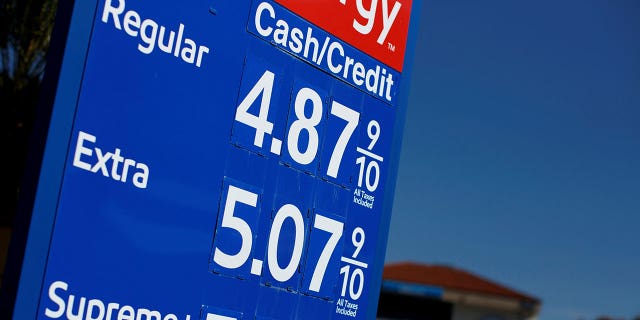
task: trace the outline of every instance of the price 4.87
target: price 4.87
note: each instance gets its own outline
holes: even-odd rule
[[[324,109],[323,99],[319,93],[312,88],[302,86],[293,93],[293,117],[290,116],[286,137],[286,151],[293,161],[302,166],[308,165],[316,159],[321,143],[321,136],[318,129],[323,119]],[[235,116],[236,121],[255,129],[255,134],[253,138],[253,145],[262,149],[266,135],[272,135],[274,128],[274,123],[269,121],[269,115],[276,74],[270,70],[266,70],[238,105]],[[334,100],[330,105],[329,114],[345,121],[337,141],[330,143],[325,142],[325,146],[332,145],[331,154],[326,171],[328,177],[337,178],[346,148],[358,125],[360,113]],[[270,152],[277,155],[281,154],[283,141],[276,137],[272,137]],[[259,111],[251,113],[250,108],[259,101]]]

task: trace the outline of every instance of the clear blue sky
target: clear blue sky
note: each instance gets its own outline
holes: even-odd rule
[[[428,0],[423,3],[420,28],[387,254],[387,262],[410,260],[427,263],[443,263],[471,271],[543,299],[542,319],[590,319],[603,315],[629,318],[640,314],[640,0],[540,1],[462,1]]]

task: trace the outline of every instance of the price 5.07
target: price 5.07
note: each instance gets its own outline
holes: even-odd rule
[[[302,166],[311,164],[317,157],[323,138],[319,132],[325,110],[323,99],[317,91],[309,87],[303,86],[296,89],[292,96],[292,109],[287,126],[287,132],[286,137],[272,137],[269,152],[280,156],[283,146],[283,139],[286,139],[286,152],[294,162]],[[272,103],[272,99],[276,74],[268,69],[261,76],[241,101],[236,109],[235,120],[256,130],[253,139],[253,146],[262,149],[266,135],[272,135],[274,130],[274,122],[269,121],[269,113]],[[360,113],[333,99],[329,107],[329,114],[343,120],[344,124],[336,142],[325,142],[325,146],[332,146],[331,154],[326,171],[328,177],[337,178],[339,173],[345,151],[358,125]],[[249,110],[259,102],[258,110]]]
[[[251,274],[259,276],[263,274],[263,258],[266,259],[267,267],[271,278],[280,283],[285,283],[294,277],[301,264],[306,240],[317,245],[320,253],[318,257],[307,256],[306,266],[308,271],[312,273],[308,282],[308,288],[302,288],[312,293],[326,292],[334,284],[323,285],[325,274],[343,234],[344,223],[322,214],[316,212],[313,218],[312,229],[321,231],[325,234],[314,237],[318,232],[312,232],[312,238],[307,240],[305,229],[305,219],[300,208],[293,204],[284,204],[277,209],[274,217],[270,220],[271,224],[266,247],[266,256],[251,257],[254,250],[254,240],[258,237],[254,232],[258,230],[259,198],[258,193],[230,183],[225,182],[223,195],[224,199],[221,204],[212,253],[212,265],[214,272],[222,267],[230,275],[238,275],[242,272],[235,271],[243,268],[250,269]],[[279,243],[285,232],[293,233],[293,248],[284,260],[278,253],[282,247]],[[293,224],[293,228],[283,231],[285,223]],[[317,239],[327,239],[324,243]],[[339,258],[335,257],[334,262]]]

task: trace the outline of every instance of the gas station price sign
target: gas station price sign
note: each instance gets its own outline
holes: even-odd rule
[[[68,118],[67,142],[63,148],[54,205],[48,207],[37,197],[33,221],[51,220],[50,233],[30,235],[30,244],[45,241],[45,258],[37,260],[37,249],[28,250],[26,258],[41,262],[23,272],[21,283],[38,282],[41,287],[19,294],[15,314],[43,319],[204,319],[374,319],[387,234],[384,226],[389,220],[403,110],[403,69],[412,4],[410,0],[236,1],[153,2],[140,0],[101,0],[93,5],[77,4],[73,16],[85,15],[83,27],[86,43],[67,46],[59,90],[78,86],[72,98],[56,100],[53,113]],[[84,60],[76,78],[64,74],[64,64],[80,51]],[[52,131],[66,128],[52,119]]]

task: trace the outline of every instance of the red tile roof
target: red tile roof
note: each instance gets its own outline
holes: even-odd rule
[[[410,262],[403,262],[385,265],[383,273],[383,279],[441,287],[447,289],[485,294],[489,294],[517,299],[532,303],[540,303],[539,299],[514,290],[466,271],[446,266],[436,265],[419,264]]]

